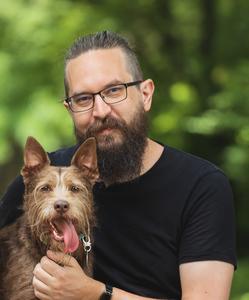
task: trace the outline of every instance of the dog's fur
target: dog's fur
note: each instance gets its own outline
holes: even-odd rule
[[[5,228],[0,231],[0,300],[30,300],[37,299],[34,294],[32,285],[33,271],[34,267],[46,253],[47,249],[69,253],[71,248],[73,251],[72,256],[74,256],[87,274],[91,274],[91,260],[89,256],[89,264],[86,264],[86,253],[80,241],[77,249],[76,237],[72,246],[67,246],[64,237],[63,225],[69,228],[75,227],[76,232],[75,237],[81,233],[86,236],[90,236],[92,231],[92,227],[95,223],[92,194],[92,186],[98,177],[96,147],[95,139],[91,138],[81,145],[74,156],[69,167],[59,167],[51,166],[48,156],[40,144],[34,138],[30,137],[27,140],[24,153],[24,166],[21,171],[24,181],[25,186],[24,205],[23,204],[24,213],[15,223]]]

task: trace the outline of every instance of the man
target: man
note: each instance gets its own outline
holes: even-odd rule
[[[146,114],[151,108],[154,85],[151,79],[144,80],[135,54],[125,39],[114,33],[105,31],[78,39],[68,51],[65,66],[65,82],[66,98],[64,104],[73,119],[78,144],[91,135],[97,138],[100,181],[94,186],[94,198],[97,209],[98,226],[95,233],[95,246],[94,279],[87,277],[74,259],[69,260],[69,264],[63,267],[57,264],[62,254],[49,251],[34,270],[33,284],[36,296],[41,300],[58,299],[86,299],[90,300],[103,299],[119,300],[124,299],[197,299],[228,300],[234,268],[236,264],[233,201],[229,184],[222,171],[207,161],[158,143],[147,137],[147,121]],[[18,213],[13,207],[20,205],[23,191],[22,180],[19,176],[9,188],[3,199],[0,212],[3,226],[12,221]],[[77,146],[49,153],[53,165],[68,165]]]

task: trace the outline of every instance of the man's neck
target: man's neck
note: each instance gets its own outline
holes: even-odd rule
[[[161,145],[148,138],[147,146],[146,147],[144,153],[142,162],[142,166],[140,174],[141,175],[145,173],[152,168],[154,164],[158,161],[161,156],[164,149],[165,148]]]

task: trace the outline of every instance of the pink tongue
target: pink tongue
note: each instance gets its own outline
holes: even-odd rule
[[[79,245],[79,239],[76,231],[74,226],[71,221],[63,221],[61,229],[63,233],[64,238],[64,242],[65,246],[64,251],[66,253],[72,253],[77,250],[77,249]]]

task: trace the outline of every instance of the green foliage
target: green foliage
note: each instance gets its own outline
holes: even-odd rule
[[[249,272],[249,261],[247,260],[243,260],[239,261],[239,270],[236,271],[234,275],[233,283],[231,293],[231,300],[249,300],[249,288],[248,284]]]
[[[4,190],[9,180],[17,173],[22,160],[22,149],[27,136],[34,135],[49,151],[74,143],[73,128],[69,115],[59,100],[63,99],[63,57],[67,48],[77,36],[98,30],[111,29],[127,36],[136,49],[146,77],[154,78],[156,89],[151,117],[151,137],[209,159],[223,168],[231,180],[235,196],[239,238],[249,234],[248,212],[249,176],[249,41],[247,37],[249,30],[249,2],[245,0],[190,1],[174,0],[140,0],[136,1],[96,0],[62,0],[58,1],[42,0],[32,1],[24,0],[0,1],[0,174],[0,193]],[[248,251],[247,240],[240,238],[240,250]]]

